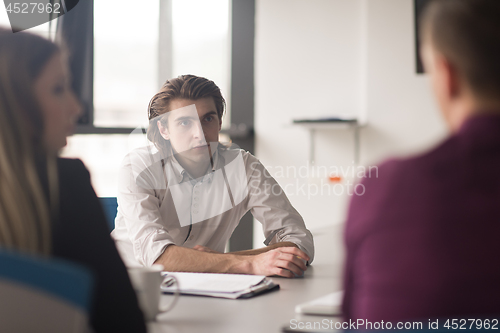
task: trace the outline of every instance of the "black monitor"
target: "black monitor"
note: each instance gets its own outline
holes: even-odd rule
[[[416,54],[416,73],[421,74],[425,73],[422,61],[420,55],[420,46],[419,25],[420,17],[422,13],[424,8],[430,1],[431,0],[414,0],[415,27],[415,42],[416,48],[415,46]]]

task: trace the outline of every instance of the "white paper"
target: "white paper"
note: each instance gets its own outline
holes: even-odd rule
[[[193,292],[202,293],[237,293],[242,291],[246,291],[252,287],[262,282],[267,277],[258,275],[225,274],[207,273],[192,273],[170,272],[163,272],[169,276],[174,276],[178,280],[181,293]],[[170,287],[163,287],[162,290],[167,291],[175,291],[175,286]]]

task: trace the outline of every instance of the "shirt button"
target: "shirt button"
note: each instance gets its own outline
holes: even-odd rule
[[[196,210],[193,211],[194,214],[198,214],[198,211]]]
[[[192,200],[197,201],[200,199],[198,197],[193,197],[195,198]]]
[[[196,204],[195,202],[194,207],[197,208],[198,206],[197,202]]]

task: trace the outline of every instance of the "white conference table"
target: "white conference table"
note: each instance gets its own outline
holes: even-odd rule
[[[248,299],[235,300],[190,296],[181,296],[175,308],[167,313],[158,315],[156,321],[148,323],[148,331],[152,333],[179,333],[200,332],[209,333],[281,332],[284,326],[289,326],[292,320],[304,322],[320,322],[325,318],[339,320],[335,317],[307,316],[295,314],[295,306],[341,289],[342,273],[342,267],[344,255],[342,240],[343,225],[334,225],[312,231],[315,243],[315,260],[305,273],[303,278],[290,279],[284,278],[271,278],[280,285],[280,290],[261,295]],[[166,303],[170,301],[173,296],[163,295],[161,301]]]

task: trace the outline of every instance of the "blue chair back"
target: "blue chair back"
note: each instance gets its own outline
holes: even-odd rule
[[[0,309],[0,322],[4,331],[11,332],[45,331],[50,332],[83,332],[88,329],[88,312],[90,307],[93,285],[93,278],[89,270],[81,266],[67,261],[31,256],[8,250],[0,249]]]
[[[115,219],[117,214],[117,210],[118,206],[116,197],[100,197],[99,199],[104,210],[110,230],[113,230],[115,226]]]

